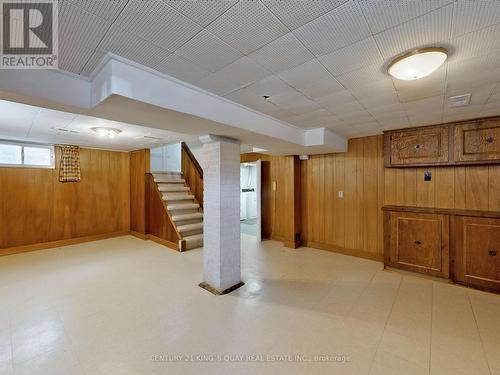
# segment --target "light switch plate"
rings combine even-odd
[[[338,191],[338,197],[342,199],[344,198],[344,191]]]

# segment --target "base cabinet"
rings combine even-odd
[[[386,257],[386,263],[391,266],[411,271],[424,273],[435,276],[449,278],[449,218],[444,215],[422,214],[394,212],[389,212],[387,219],[388,231],[390,231],[389,250]]]
[[[385,206],[384,211],[384,239],[385,243],[384,260],[386,266],[407,270],[450,279],[464,285],[496,292],[500,292],[500,212],[471,211],[392,206]]]
[[[469,286],[495,290],[500,290],[500,219],[492,219],[472,217],[455,217],[453,221],[454,253],[453,257],[454,271],[453,279],[457,282]]]

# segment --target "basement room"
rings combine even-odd
[[[230,375],[500,375],[500,0],[0,0],[0,375]]]

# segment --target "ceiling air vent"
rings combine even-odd
[[[470,105],[471,95],[470,93],[467,94],[454,96],[450,97],[448,103],[450,108],[460,107]]]

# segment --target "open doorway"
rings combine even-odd
[[[240,227],[241,233],[254,236],[255,236],[259,242],[261,239],[261,161],[246,163],[242,163],[240,166],[240,183],[241,187],[240,204]]]

